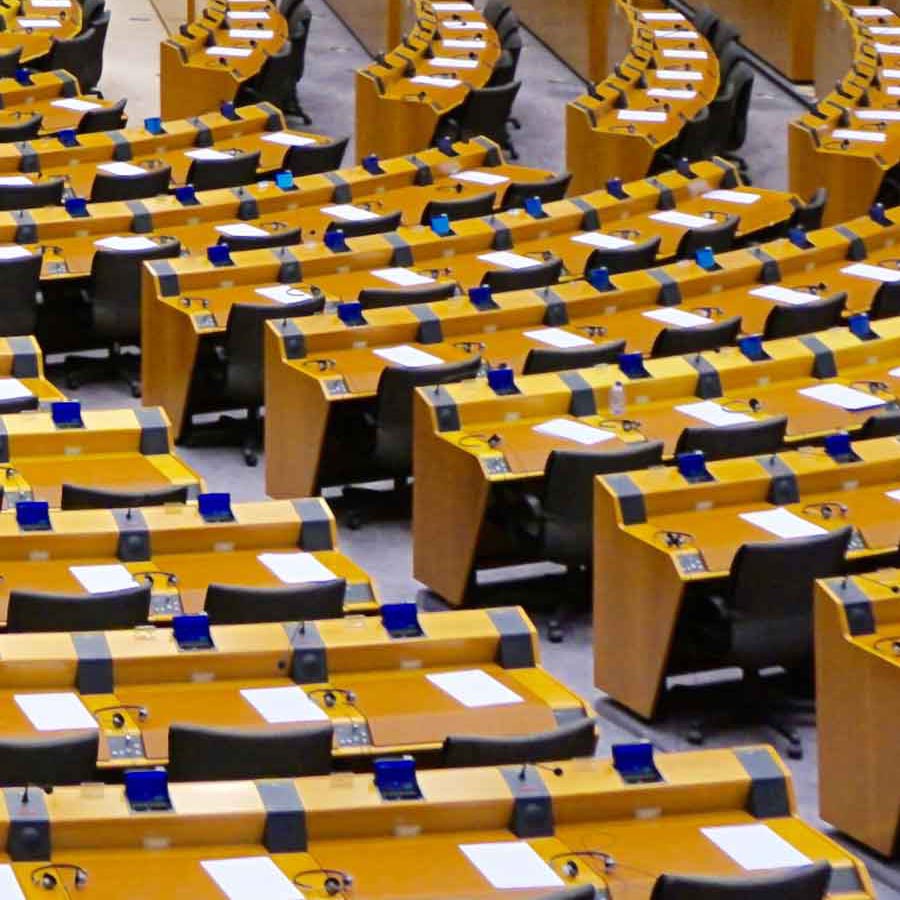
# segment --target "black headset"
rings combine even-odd
[[[67,863],[48,863],[33,870],[31,874],[31,880],[34,885],[48,891],[53,890],[59,885],[59,879],[53,870],[68,870],[74,872],[74,887],[79,890],[85,887],[88,881],[88,871],[79,865]]]

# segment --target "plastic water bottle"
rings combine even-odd
[[[609,391],[609,409],[612,416],[617,417],[621,416],[625,413],[626,399],[625,388],[621,382],[616,381]]]

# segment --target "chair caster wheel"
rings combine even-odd
[[[703,734],[699,728],[694,727],[689,729],[686,735],[686,739],[688,743],[695,746],[699,746],[704,744],[705,739]]]
[[[142,390],[140,386],[131,386],[131,393],[132,397],[136,399],[140,398],[142,394]]]
[[[798,742],[789,742],[787,746],[787,752],[788,758],[795,761],[803,759],[804,753],[802,745]]]
[[[77,377],[69,375],[65,377],[66,386],[70,389],[74,390],[80,388],[80,381]]]
[[[355,531],[360,529],[362,526],[362,518],[360,514],[355,512],[352,512],[347,514],[345,521],[346,526],[351,530]]]
[[[561,625],[557,622],[550,622],[548,625],[548,640],[552,643],[562,643],[564,638],[564,633]]]
[[[245,464],[249,467],[256,467],[258,463],[258,457],[256,453],[252,451],[245,451],[244,456]]]

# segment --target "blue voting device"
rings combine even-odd
[[[481,311],[496,309],[497,305],[493,299],[492,294],[492,289],[488,286],[478,286],[470,289],[468,294],[471,304]]]
[[[640,743],[616,744],[612,745],[613,766],[627,784],[635,784],[659,782],[663,780],[654,763],[653,748],[651,742],[638,742]]]
[[[392,638],[414,637],[423,636],[423,631],[418,620],[418,610],[415,602],[394,602],[382,604],[381,609],[382,622],[385,629]]]
[[[381,166],[378,156],[375,154],[370,154],[362,159],[362,167],[371,175],[383,174],[384,171]]]
[[[21,85],[26,86],[33,84],[33,81],[31,77],[31,70],[26,67],[21,67],[16,69],[15,76],[16,81]]]
[[[220,112],[222,116],[232,121],[239,120],[234,103],[225,101],[220,105]]]
[[[527,214],[533,218],[538,219],[546,218],[547,214],[544,212],[541,199],[536,196],[525,198],[524,207]]]
[[[341,229],[336,229],[329,231],[325,231],[323,240],[328,249],[335,253],[344,252],[349,252],[349,248],[346,243],[344,231]]]
[[[51,524],[49,514],[49,503],[44,501],[22,501],[16,502],[16,517],[17,523],[22,531],[51,531]]]
[[[376,759],[373,764],[375,784],[383,800],[389,801],[422,799],[422,794],[417,782],[415,760],[410,756]]]
[[[752,361],[762,361],[770,358],[764,349],[761,335],[754,335],[745,337],[739,339],[738,344],[741,353],[748,359]]]
[[[288,171],[278,171],[275,176],[275,183],[278,188],[284,191],[290,191],[296,189],[292,172]]]
[[[487,376],[488,383],[491,389],[498,395],[507,395],[519,393],[514,380],[514,371],[510,368],[505,366],[501,366],[497,368],[488,369]]]
[[[851,440],[849,434],[845,432],[835,434],[826,436],[824,446],[827,455],[839,463],[846,463],[858,461],[859,457],[852,448]]]
[[[81,218],[88,217],[87,204],[86,198],[78,197],[68,197],[65,201],[64,205],[67,213],[74,218]]]
[[[65,129],[57,132],[57,138],[62,145],[66,147],[74,147],[79,146],[77,136],[77,132],[73,129]]]
[[[621,354],[618,359],[618,365],[623,374],[630,379],[639,379],[649,377],[649,373],[644,366],[643,357],[640,352],[633,352]]]
[[[176,187],[175,192],[176,199],[182,206],[197,205],[199,202],[196,197],[196,193],[193,185],[185,185]]]
[[[875,222],[883,226],[888,226],[893,224],[886,214],[885,208],[882,203],[876,203],[869,209],[869,217]]]
[[[363,315],[361,302],[356,301],[348,301],[350,302],[339,303],[336,308],[336,312],[340,320],[349,327],[358,327],[365,326],[367,323]]]
[[[214,266],[228,266],[233,264],[230,254],[230,247],[226,244],[217,244],[207,247],[207,258]]]
[[[627,199],[628,195],[625,191],[622,179],[617,177],[615,177],[608,180],[606,186],[607,192],[616,199]]]
[[[694,451],[676,455],[676,462],[679,473],[690,483],[701,483],[715,480],[706,468],[705,457],[702,451]]]
[[[788,230],[788,238],[792,244],[801,249],[808,249],[813,246],[806,236],[806,233],[802,226],[796,226]]]
[[[198,511],[206,523],[229,522],[235,521],[230,504],[230,494],[226,492],[209,492],[198,495]]]
[[[146,131],[152,135],[160,135],[165,133],[160,117],[150,117],[144,119],[144,127]]]
[[[125,772],[124,781],[126,798],[132,811],[137,812],[168,811],[173,809],[169,792],[167,772],[163,769],[148,769],[146,770],[130,770]]]
[[[77,401],[60,401],[51,403],[51,415],[54,425],[58,428],[62,429],[83,428],[84,425],[81,413],[81,404]]]
[[[443,136],[438,140],[437,147],[443,153],[448,156],[454,156],[458,155],[453,148],[453,143],[451,137]]]
[[[609,272],[607,267],[600,267],[590,270],[587,274],[587,280],[594,289],[604,292],[609,291],[614,289],[610,279]]]
[[[444,237],[449,236],[453,234],[450,224],[449,218],[445,213],[431,218],[430,225],[433,232],[439,236]]]
[[[698,265],[706,271],[716,271],[719,267],[716,262],[713,250],[709,247],[698,248],[695,254],[695,260]]]
[[[870,340],[878,338],[871,327],[869,318],[866,313],[857,313],[850,316],[848,320],[848,325],[851,332],[861,340]]]
[[[209,619],[207,613],[176,615],[172,620],[173,634],[180,650],[206,650],[213,649],[214,645],[211,635]]]

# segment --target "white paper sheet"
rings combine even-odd
[[[530,268],[539,265],[541,261],[508,251],[494,251],[488,253],[479,255],[478,259],[496,267],[516,270],[520,270]]]
[[[874,48],[877,53],[887,56],[900,54],[900,44],[895,44],[876,42]]]
[[[474,8],[471,4],[463,2],[436,2],[431,5],[435,12],[475,12]]]
[[[561,418],[555,418],[536,426],[532,429],[538,433],[562,438],[586,446],[592,446],[614,438],[615,433],[590,426],[580,422]]]
[[[325,207],[320,210],[323,214],[345,221],[366,221],[378,218],[378,215],[370,210],[350,204],[338,204]]]
[[[750,295],[775,302],[785,303],[791,305],[805,305],[818,299],[817,295],[802,291],[799,291],[777,285],[768,285],[749,291]]]
[[[2,377],[0,380],[0,400],[7,400],[29,398],[34,396],[33,392],[26,387],[19,379],[11,377]]]
[[[215,46],[207,47],[205,51],[206,55],[222,57],[232,57],[245,58],[253,54],[253,49],[246,47],[224,46]]]
[[[675,406],[675,410],[687,416],[700,420],[707,424],[719,427],[725,427],[754,421],[753,417],[744,413],[729,411],[711,400]]]
[[[215,230],[221,234],[233,237],[267,237],[269,233],[265,229],[245,223],[229,223],[215,226]]]
[[[798,390],[798,393],[816,400],[851,411],[856,411],[885,405],[887,401],[872,394],[839,384],[823,384]]]
[[[280,724],[328,721],[328,716],[319,706],[314,703],[300,687],[291,685],[282,687],[242,689],[240,693],[269,724]]]
[[[268,287],[255,289],[255,293],[279,304],[290,304],[299,302],[310,299],[312,295],[298,288],[287,285],[279,285]]]
[[[370,273],[375,277],[392,284],[404,287],[411,287],[434,283],[434,279],[432,278],[402,267],[391,267],[383,269],[374,270]]]
[[[15,701],[35,729],[40,731],[83,730],[94,730],[98,728],[97,722],[84,705],[78,695],[73,692],[58,692],[56,693],[35,693],[14,695]]]
[[[887,136],[884,132],[870,131],[865,131],[850,129],[835,129],[832,133],[832,137],[839,140],[853,140],[876,143],[883,143],[887,141]]]
[[[523,332],[523,336],[538,342],[561,349],[566,349],[575,347],[592,346],[594,342],[587,338],[567,331],[561,328],[554,328],[550,327]]]
[[[900,489],[896,489],[889,491],[887,491],[885,495],[890,499],[900,501]]]
[[[271,40],[274,36],[274,31],[266,29],[239,28],[229,29],[228,33],[230,38],[238,40]]]
[[[0,260],[5,260],[18,259],[32,256],[33,254],[24,247],[17,245],[5,245],[0,247]]]
[[[456,180],[472,183],[487,185],[491,186],[505,183],[510,180],[507,176],[499,175],[493,173],[476,170],[468,170],[455,173],[452,178]]]
[[[231,155],[222,151],[211,148],[199,148],[194,150],[185,151],[185,156],[192,159],[208,161],[213,160],[223,160],[230,159]]]
[[[438,357],[410,346],[402,345],[393,347],[376,349],[372,353],[393,364],[408,368],[419,368],[443,364],[444,360]]]
[[[637,122],[665,122],[669,115],[664,111],[660,111],[632,109],[619,109],[617,115],[618,121]]]
[[[303,900],[303,895],[269,857],[246,857],[229,859],[202,861],[201,865],[209,876],[229,900]]]
[[[94,246],[102,249],[118,251],[129,251],[148,250],[158,246],[155,242],[148,238],[143,236],[112,236],[100,239],[94,242]]]
[[[652,88],[646,91],[647,96],[655,98],[672,99],[687,100],[695,98],[698,92],[688,89]]]
[[[886,87],[886,92],[889,96],[893,96],[895,97],[900,96],[900,86],[891,85]]]
[[[460,21],[446,20],[440,22],[440,27],[450,30],[460,30],[481,31],[486,29],[486,23],[482,21]]]
[[[658,69],[655,74],[657,79],[665,81],[703,81],[703,73],[689,69],[685,70],[675,69]]]
[[[809,865],[813,862],[765,824],[751,824],[701,828],[701,832],[732,859],[746,870],[762,870]]]
[[[853,114],[859,119],[865,121],[896,121],[900,120],[900,110],[874,109],[856,109]]]
[[[869,26],[869,31],[872,35],[881,36],[900,36],[900,27],[892,26]]]
[[[870,7],[852,6],[851,9],[854,15],[861,18],[892,16],[893,12],[885,7],[875,6]]]
[[[686,29],[682,30],[678,29],[654,29],[654,38],[671,39],[698,40],[699,36],[696,31]]]
[[[468,670],[430,674],[426,676],[427,680],[448,694],[459,703],[469,708],[516,704],[524,702],[522,697],[481,669]]]
[[[61,21],[51,18],[18,18],[17,23],[21,28],[44,29],[57,29],[61,27]]]
[[[680,328],[687,328],[698,327],[711,324],[711,320],[703,316],[672,307],[663,307],[642,313],[643,316]]]
[[[457,49],[468,49],[472,50],[485,49],[487,46],[486,42],[480,39],[459,39],[447,38],[442,41],[444,48]]]
[[[69,571],[89,594],[101,594],[119,591],[135,587],[137,583],[124,565],[118,564],[111,564],[107,565],[96,565],[70,566]]]
[[[705,199],[738,204],[741,205],[751,205],[761,201],[761,195],[749,192],[723,189],[718,189],[706,193],[702,195]]]
[[[766,510],[739,514],[739,517],[760,529],[780,538],[785,539],[816,536],[827,534],[826,529],[806,520],[783,508],[778,508],[771,510]]]
[[[856,263],[841,269],[842,273],[850,276],[868,279],[880,282],[896,282],[900,281],[900,270],[863,263]]]
[[[229,10],[227,14],[228,19],[238,21],[257,21],[268,20],[270,17],[268,11],[235,11]]]
[[[644,11],[640,13],[642,19],[652,22],[653,21],[674,22],[686,20],[684,15],[680,13],[671,11]]]
[[[31,0],[30,8],[39,9],[68,9],[71,5],[70,0]]]
[[[699,60],[708,58],[708,52],[699,50],[689,50],[673,48],[674,49],[663,49],[662,52],[663,57],[673,59],[694,59]]]
[[[82,112],[101,108],[102,104],[74,97],[72,98],[62,98],[51,101],[50,105],[55,107],[69,110]]]
[[[462,69],[474,69],[478,67],[479,63],[478,59],[434,57],[427,61],[433,67],[439,68]]]
[[[880,70],[879,74],[882,79],[896,79],[900,78],[900,69],[886,68]]]
[[[313,554],[299,551],[297,552],[271,553],[263,553],[258,555],[258,561],[267,568],[282,582],[286,584],[321,583],[335,580],[339,577],[323,564]]]
[[[0,176],[0,186],[28,186],[34,183],[26,176]]]
[[[147,170],[133,164],[125,162],[111,162],[98,165],[97,169],[111,175],[120,176],[129,176],[143,175],[147,174]]]
[[[597,248],[615,250],[635,245],[633,241],[600,232],[588,232],[573,236],[571,239],[574,242],[588,245]]]
[[[458,86],[463,83],[458,79],[450,77],[442,77],[423,75],[418,75],[410,79],[410,83],[417,84],[427,85],[435,87],[448,88],[453,88]]]
[[[262,135],[262,140],[266,142],[287,146],[308,146],[317,143],[315,139],[294,133],[283,131],[278,131]]]
[[[674,210],[667,210],[649,215],[651,219],[664,223],[691,229],[700,229],[709,227],[717,224],[715,219],[685,213]]]
[[[27,900],[23,892],[15,875],[11,865],[7,864],[0,864],[0,897],[4,900]]]
[[[470,844],[463,844],[459,846],[462,852],[488,882],[496,889],[518,889],[563,887],[563,882],[548,864],[526,842],[505,842]]]

